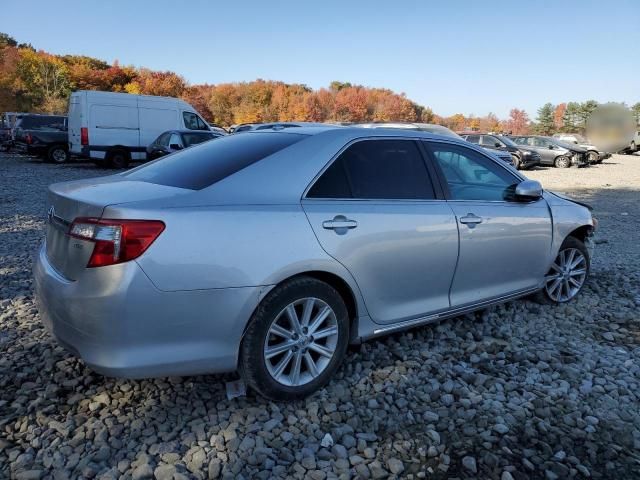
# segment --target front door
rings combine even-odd
[[[508,170],[479,152],[462,146],[436,142],[427,142],[448,189],[448,202],[454,212],[459,229],[460,249],[458,262],[451,288],[450,297],[452,307],[460,307],[537,287],[542,280],[548,267],[545,263],[551,249],[552,227],[548,206],[543,199],[531,202],[517,202],[513,196],[515,186],[521,180]]]
[[[324,172],[310,189],[303,201],[303,207],[318,239],[325,251],[348,269],[358,283],[371,319],[379,323],[391,323],[420,317],[432,312],[449,308],[449,291],[458,254],[458,237],[456,220],[447,202],[436,197],[425,161],[416,142],[412,140],[382,138],[362,140],[348,146]]]

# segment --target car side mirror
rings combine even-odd
[[[546,147],[549,149],[553,149],[556,147],[552,144],[550,144]]]
[[[170,144],[170,148],[174,150],[181,150],[182,148],[182,146],[178,144]]]
[[[498,142],[497,142],[493,145],[496,147],[501,147],[501,144]]]
[[[517,200],[527,201],[536,200],[542,197],[543,190],[542,186],[539,181],[533,180],[525,180],[516,185],[515,192],[515,196]]]

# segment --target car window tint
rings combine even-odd
[[[189,146],[201,143],[209,140],[215,137],[213,134],[205,133],[183,133],[182,135],[185,146]]]
[[[408,140],[367,140],[358,142],[350,146],[340,155],[311,188],[308,194],[309,198],[344,198],[367,199],[435,199],[434,193],[424,161],[415,142]]]
[[[500,144],[497,146],[505,146],[499,140],[494,137],[487,135],[483,135],[482,138],[481,144],[485,146],[495,147],[497,143],[498,144]]]
[[[235,173],[244,168],[290,146],[304,139],[306,135],[301,135],[281,133],[250,133],[243,135],[232,135],[223,137],[211,142],[206,142],[134,169],[124,174],[128,179],[195,190],[199,190],[209,186]]]
[[[168,146],[169,144],[169,140],[171,136],[171,132],[167,132],[163,134],[157,139],[156,144],[162,146]]]
[[[466,140],[472,143],[477,144],[480,142],[480,135],[468,135],[466,138]]]
[[[446,179],[452,200],[502,201],[511,199],[518,179],[487,157],[473,150],[455,145],[430,143],[430,148]]]

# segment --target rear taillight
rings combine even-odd
[[[88,128],[84,127],[82,127],[81,130],[81,145],[85,146],[88,145],[89,145]]]
[[[127,220],[87,218],[76,218],[70,227],[69,234],[73,237],[93,242],[95,245],[87,267],[100,267],[129,261],[138,257],[152,244],[165,228],[165,224],[161,221],[151,220]]]
[[[25,142],[29,145],[32,144],[32,139],[33,141],[31,134],[26,134],[25,138]]]

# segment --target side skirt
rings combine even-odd
[[[368,317],[363,323],[368,325],[364,328],[368,331],[360,333],[359,340],[364,341],[393,333],[436,322],[471,312],[491,306],[503,303],[532,294],[540,290],[540,287],[535,287],[498,297],[465,306],[451,309],[438,313],[418,318],[383,326],[379,324],[375,324]]]

